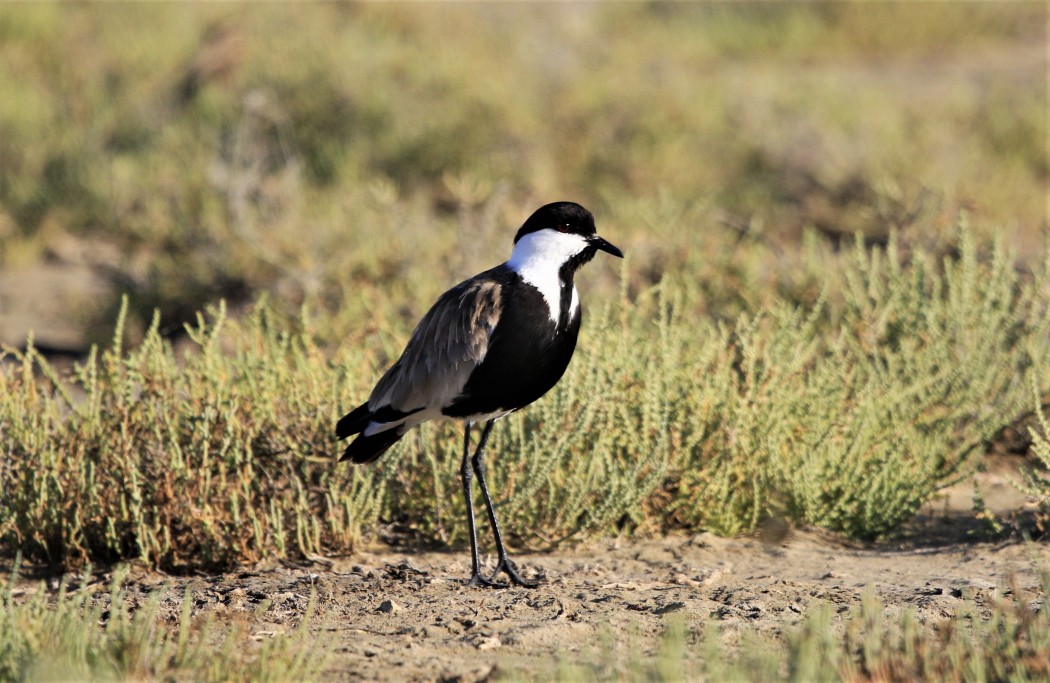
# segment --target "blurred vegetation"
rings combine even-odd
[[[0,15],[0,239],[0,268],[18,268],[42,261],[84,260],[111,283],[111,295],[89,303],[88,340],[103,341],[124,292],[132,297],[128,330],[140,336],[158,308],[172,330],[221,297],[239,305],[268,290],[291,311],[313,297],[339,307],[364,283],[401,283],[423,302],[447,283],[481,269],[507,248],[511,231],[538,203],[573,198],[595,210],[603,229],[631,248],[639,274],[681,271],[682,255],[701,250],[709,230],[734,230],[791,246],[807,226],[837,240],[859,231],[879,243],[895,228],[906,241],[937,245],[962,207],[1029,250],[1046,221],[1047,154],[1046,11],[1043,2],[977,3],[570,4],[536,12],[529,6],[330,4],[252,7],[223,4],[117,6],[91,3],[6,5]],[[419,273],[422,254],[435,269]]]
[[[39,339],[0,354],[0,544],[59,565],[134,557],[163,568],[219,567],[266,557],[351,551],[389,524],[446,544],[463,541],[462,504],[454,490],[459,443],[451,427],[424,428],[374,468],[337,467],[330,426],[398,353],[420,313],[449,285],[505,258],[514,228],[541,202],[573,198],[595,210],[601,231],[629,254],[619,277],[600,261],[579,276],[589,310],[578,356],[555,393],[508,421],[494,435],[502,513],[517,541],[547,547],[579,535],[680,527],[738,534],[773,516],[866,539],[893,533],[939,488],[971,473],[987,440],[1032,408],[1029,386],[1050,393],[1050,278],[1047,240],[1046,6],[1018,3],[574,4],[535,9],[519,5],[8,5],[0,13],[0,272],[24,273],[36,264],[86,264],[110,283],[109,294],[74,307],[95,342],[69,373],[50,364]],[[64,293],[35,290],[29,277],[2,301]]]
[[[557,670],[550,671],[547,680],[572,681],[657,681],[670,683],[683,680],[835,682],[840,681],[1044,681],[1050,673],[1050,574],[1043,572],[1041,592],[1027,593],[1013,583],[980,596],[971,588],[965,589],[959,610],[938,620],[922,620],[911,606],[900,609],[883,604],[870,594],[864,595],[860,605],[845,611],[827,603],[775,636],[745,630],[736,633],[717,621],[689,625],[680,619],[670,619],[658,647],[647,647],[637,635],[624,643],[602,642],[600,652],[559,663]],[[538,680],[538,676],[511,671],[509,680]]]
[[[1018,488],[1032,498],[1039,507],[1039,524],[1043,531],[1050,529],[1050,477],[1045,476],[1050,469],[1050,425],[1045,414],[1038,380],[1033,377],[1032,386],[1033,390],[1035,426],[1029,428],[1029,435],[1032,441],[1031,449],[1042,468],[1041,472],[1034,467],[1022,469],[1022,480],[1016,484]]]
[[[64,578],[56,591],[49,591],[44,583],[17,592],[17,565],[0,592],[0,682],[37,681],[142,681],[146,680],[241,681],[317,681],[326,662],[324,646],[309,638],[313,604],[292,632],[263,640],[251,637],[248,622],[221,625],[194,613],[189,589],[177,604],[178,614],[169,620],[162,616],[161,591],[154,591],[144,602],[129,599],[125,584],[127,572],[119,568],[112,576],[109,592],[88,584],[72,589]],[[259,606],[259,614],[266,612],[268,601]]]

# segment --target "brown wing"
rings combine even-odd
[[[373,411],[388,405],[400,411],[430,408],[439,409],[447,405],[460,394],[471,373],[486,355],[491,336],[502,310],[501,287],[497,282],[479,276],[463,282],[445,293],[428,312],[416,327],[400,359],[380,378],[369,399],[368,406]]]

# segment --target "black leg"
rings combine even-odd
[[[510,559],[503,543],[501,531],[496,516],[494,507],[485,478],[484,449],[495,420],[489,420],[484,427],[479,443],[473,457],[473,468],[478,477],[480,486],[491,524],[498,554],[498,564],[488,584],[493,586],[493,580],[502,571],[506,574],[514,584],[524,587],[535,588],[539,583],[527,581],[520,576]],[[463,471],[467,471],[467,464],[464,460]],[[473,515],[471,510],[471,524],[473,530]],[[477,567],[475,550],[475,568]]]
[[[464,445],[464,452],[461,469],[462,481],[467,509],[472,562],[471,575],[468,586],[502,586],[481,576],[475,519],[473,505],[471,485],[473,474],[471,463],[470,434],[471,425],[468,421],[465,426]]]

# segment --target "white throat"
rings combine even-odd
[[[557,324],[561,308],[561,282],[559,271],[567,261],[587,248],[588,244],[584,237],[575,234],[561,233],[551,229],[545,229],[525,235],[519,239],[506,265],[539,291],[546,302],[551,320]],[[570,320],[579,306],[579,297],[573,285],[569,312]]]

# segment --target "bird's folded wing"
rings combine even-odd
[[[502,310],[502,292],[500,283],[479,276],[458,285],[447,292],[437,301],[416,327],[401,357],[381,378],[372,392],[368,404],[373,411],[386,405],[404,411],[428,408],[438,410],[450,404],[461,392],[474,369],[482,362],[488,350],[490,340]]]

